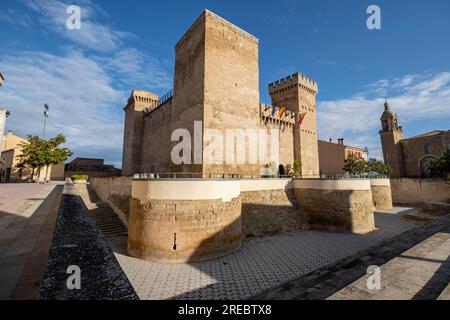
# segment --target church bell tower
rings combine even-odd
[[[402,127],[398,123],[397,113],[391,111],[389,103],[386,100],[384,106],[384,111],[381,117],[381,124],[382,128],[379,133],[380,133],[382,148],[383,152],[384,162],[392,167],[392,177],[401,177],[405,175],[403,155],[401,142],[403,139],[403,134]]]

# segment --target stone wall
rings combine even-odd
[[[273,190],[265,190],[241,192],[242,208],[242,221],[243,235],[247,237],[272,235],[285,233],[300,230],[304,227],[304,222],[296,202],[294,193],[292,189],[282,190]]]
[[[371,179],[371,186],[373,202],[376,209],[380,209],[384,210],[393,208],[392,197],[392,193],[389,179]]]
[[[446,202],[450,203],[450,181],[440,180],[422,179],[401,178],[397,179],[391,179],[392,194],[393,202],[397,204],[403,204],[408,205],[421,204],[433,202]]]
[[[203,108],[205,129],[215,129],[220,131],[224,137],[227,129],[257,129],[259,125],[259,77],[258,54],[258,39],[229,22],[209,11],[205,11],[205,43],[204,52],[205,60],[204,89],[204,101]],[[224,163],[204,163],[203,173],[236,173],[259,174],[261,167],[266,163],[250,163],[250,161],[239,162],[235,160],[236,165],[229,162]],[[240,149],[235,140],[233,144],[234,150],[224,150],[225,159],[236,159],[238,154],[246,153],[250,148],[250,141],[246,139],[244,148]],[[203,150],[207,150],[210,141],[203,141]]]
[[[210,259],[228,254],[238,249],[241,244],[241,199],[238,197],[226,203],[221,200],[151,200],[143,201],[133,198],[131,200],[131,212],[129,224],[128,251],[132,256],[142,259],[161,262],[172,263]]]
[[[131,188],[132,178],[130,177],[123,176],[119,177],[97,178],[91,178],[90,182],[91,186],[97,195],[103,202],[107,202],[125,225],[128,226],[129,211],[129,204],[131,192]]]
[[[132,181],[128,235],[128,252],[133,256],[143,259],[161,262],[173,262],[198,261],[215,258],[232,252],[240,247],[242,231],[241,220],[240,180],[174,179],[150,179]]]
[[[372,196],[369,180],[359,180],[354,179],[350,180],[294,180],[294,191],[298,202],[308,223],[310,228],[320,230],[359,233],[366,233],[375,230],[374,211]]]

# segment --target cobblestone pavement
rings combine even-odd
[[[36,299],[38,294],[52,236],[57,209],[56,209],[63,187],[53,183],[48,185],[38,184],[0,184],[0,299]]]
[[[101,300],[134,300],[138,298],[127,278],[105,240],[96,226],[95,220],[88,213],[75,189],[72,185],[67,184],[64,189],[54,234],[39,298],[45,300],[88,300],[92,299]],[[68,266],[77,266],[80,270],[80,288],[76,290],[69,289],[67,285],[68,276],[67,272]]]
[[[390,212],[376,214],[376,222],[379,230],[370,234],[363,235],[328,233],[312,231],[303,231],[295,233],[262,238],[256,238],[244,241],[241,249],[234,253],[225,257],[205,262],[177,264],[162,264],[145,261],[128,256],[126,252],[126,236],[106,237],[118,261],[138,295],[140,299],[243,299],[251,297],[269,288],[278,286],[286,281],[297,278],[344,258],[355,254],[385,240],[405,231],[415,227],[415,223],[402,219],[398,213],[403,210],[397,209]],[[86,191],[83,198],[89,209],[96,210],[89,201]],[[110,215],[114,214],[110,208]]]

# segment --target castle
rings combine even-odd
[[[405,139],[403,137],[403,131],[399,123],[397,114],[391,110],[389,103],[386,101],[384,105],[384,111],[380,119],[381,123],[380,137],[383,151],[384,161],[392,167],[392,178],[403,177],[428,177],[430,174],[430,166],[432,162],[437,160],[443,155],[446,150],[450,150],[450,130],[436,130]]]
[[[375,230],[374,207],[387,209],[392,208],[391,192],[389,179],[332,179],[320,178],[316,110],[317,82],[301,74],[296,73],[268,85],[272,105],[260,103],[259,88],[258,39],[209,11],[205,10],[176,45],[175,70],[173,90],[161,97],[148,91],[134,90],[125,107],[125,126],[122,171],[123,176],[118,179],[95,178],[90,182],[98,195],[110,203],[120,218],[128,227],[127,253],[137,258],[162,262],[200,261],[225,255],[239,249],[243,237],[280,234],[308,227],[313,229],[350,232],[364,234]],[[301,161],[301,178],[274,178],[272,174],[263,174],[268,167],[282,172],[295,162],[297,171]],[[243,137],[228,136],[229,131],[247,134]],[[270,157],[265,157],[266,150],[270,150]],[[343,149],[342,160],[346,150],[341,139]]]
[[[201,162],[175,164],[171,159],[171,151],[179,141],[173,141],[172,134],[178,128],[186,129],[193,137],[195,124],[201,122],[203,133],[211,129],[224,133],[229,129],[279,129],[278,143],[279,167],[292,165],[294,161],[302,161],[301,174],[306,177],[319,175],[318,147],[316,109],[317,82],[299,73],[294,74],[270,84],[268,89],[272,100],[272,105],[268,106],[260,102],[258,55],[259,42],[257,38],[206,9],[175,45],[176,54],[173,90],[162,97],[150,92],[134,89],[125,108],[125,123],[122,170],[124,175],[147,172],[172,173],[193,173],[205,176],[216,174],[260,175],[262,167],[269,165],[259,159],[255,162],[247,161],[243,163],[217,163]],[[209,142],[203,139],[191,151],[194,159],[194,152],[199,150],[201,155],[208,147]],[[242,152],[235,141],[234,153],[236,157]],[[246,139],[246,147],[251,147],[251,139]]]

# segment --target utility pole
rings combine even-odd
[[[44,104],[44,118],[43,135],[43,139],[45,139],[45,134],[46,124],[46,120],[48,117],[49,110],[49,106],[46,104]]]

